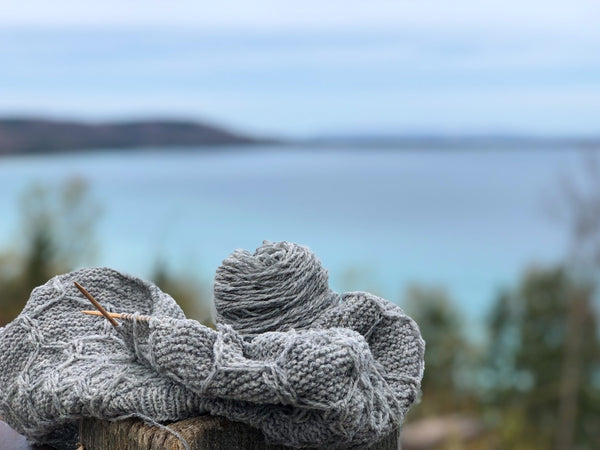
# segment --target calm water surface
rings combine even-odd
[[[556,187],[559,172],[580,166],[582,156],[574,151],[387,151],[374,149],[355,151],[268,147],[264,148],[197,151],[169,149],[139,153],[90,153],[0,159],[0,246],[5,246],[18,238],[18,195],[29,184],[35,181],[55,183],[73,176],[87,177],[94,196],[103,204],[104,212],[98,224],[102,251],[96,264],[109,266],[144,277],[149,275],[158,256],[165,258],[174,270],[183,270],[209,281],[223,258],[236,248],[254,249],[264,240],[288,240],[306,244],[315,251],[329,271],[332,285],[337,290],[370,289],[397,302],[408,284],[414,282],[445,286],[464,311],[475,321],[483,316],[499,288],[515,284],[521,271],[533,263],[549,263],[559,260],[565,249],[565,231],[544,214],[544,200]]]

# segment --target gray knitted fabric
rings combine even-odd
[[[270,442],[298,446],[356,447],[372,443],[399,426],[419,390],[424,368],[424,344],[416,324],[393,304],[368,293],[355,292],[338,295],[329,290],[326,272],[309,249],[293,243],[266,243],[253,254],[236,250],[217,271],[215,284],[218,331],[186,318],[173,299],[150,283],[104,268],[85,269],[53,278],[48,283],[35,289],[20,316],[0,330],[0,414],[10,425],[36,443],[47,443],[63,448],[73,448],[77,438],[76,426],[81,417],[117,419],[135,416],[154,423],[172,421],[204,413],[224,416],[260,428]],[[121,320],[118,329],[102,318],[81,315],[80,311],[91,306],[72,284],[75,280],[88,289],[107,310],[152,316],[150,322]]]

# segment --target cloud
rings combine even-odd
[[[600,114],[600,28],[593,24],[595,2],[530,1],[523,5],[512,0],[475,3],[463,0],[450,2],[352,1],[305,2],[296,4],[269,1],[210,3],[177,1],[177,8],[165,9],[165,3],[109,0],[91,3],[57,1],[50,3],[35,0],[14,5],[0,15],[0,22],[13,27],[0,26],[0,59],[4,64],[0,76],[0,113],[29,112],[98,118],[159,115],[210,117],[245,129],[297,134],[358,128],[383,129],[427,129],[482,127],[567,133],[597,131],[593,118]]]
[[[272,29],[412,27],[434,29],[455,29],[459,28],[484,29],[491,27],[527,31],[549,31],[598,35],[597,19],[600,15],[600,3],[595,0],[490,0],[486,1],[468,0],[422,0],[416,1],[394,0],[312,0],[292,1],[270,0],[221,0],[217,2],[203,2],[195,0],[180,0],[173,2],[150,0],[106,0],[102,1],[56,0],[49,2],[45,0],[4,0],[0,22],[4,26],[113,26],[117,25],[136,26],[188,26],[209,29]]]

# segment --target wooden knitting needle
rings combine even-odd
[[[84,310],[80,312],[90,315],[99,316],[103,316],[113,324],[113,326],[118,327],[119,325],[115,318],[127,320],[133,320],[133,318],[130,314],[116,313],[112,313],[107,311],[98,303],[90,293],[77,282],[74,282],[75,285],[83,294],[99,311],[89,310]],[[136,316],[136,320],[148,321],[152,318],[149,316]],[[204,326],[206,326],[216,331],[216,327],[213,323],[209,323]]]
[[[147,321],[151,320],[149,316],[133,316],[128,314],[118,313],[106,312],[110,317],[120,319],[131,320],[135,319],[143,321]],[[90,315],[99,316],[104,315],[100,311],[90,310],[83,310],[82,313]]]
[[[81,293],[88,299],[109,322],[115,327],[119,326],[118,322],[109,314],[91,294],[76,281],[75,280],[74,284]]]

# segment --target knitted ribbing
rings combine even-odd
[[[424,346],[416,324],[396,306],[367,293],[347,293],[340,298],[327,288],[327,274],[309,250],[290,243],[264,244],[254,255],[236,250],[218,270],[214,296],[221,323],[216,331],[186,318],[173,300],[153,285],[108,269],[86,269],[54,278],[35,290],[20,316],[0,331],[0,413],[9,424],[35,442],[46,442],[68,448],[76,441],[74,424],[82,417],[116,418],[134,415],[157,421],[176,420],[207,412],[243,422],[261,429],[269,441],[297,446],[351,447],[372,443],[399,426],[418,391],[423,371]],[[148,322],[124,320],[116,330],[105,319],[81,315],[80,310],[88,308],[87,302],[71,284],[76,280],[86,287],[108,310],[153,316]],[[282,308],[281,315],[274,314],[272,308]],[[307,316],[301,305],[312,312]],[[261,313],[268,319],[262,324]]]

